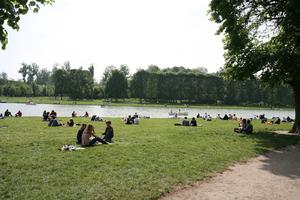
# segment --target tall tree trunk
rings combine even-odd
[[[294,91],[295,101],[295,120],[292,130],[289,132],[296,133],[298,131],[299,134],[300,124],[300,81],[296,81],[294,82],[293,82],[292,86]]]

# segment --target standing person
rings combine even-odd
[[[78,130],[76,138],[77,138],[77,144],[81,144],[82,142],[82,135],[87,126],[87,124],[82,124],[79,130]]]
[[[102,134],[104,135],[103,140],[106,140],[104,141],[111,143],[112,141],[113,136],[114,138],[114,134],[113,127],[111,125],[111,121],[106,121],[106,128],[104,133]]]
[[[97,142],[101,142],[103,144],[108,144],[108,143],[96,135],[95,130],[93,126],[89,124],[83,132],[82,137],[81,145],[85,147],[89,147],[94,145]],[[94,137],[91,139],[89,138]]]

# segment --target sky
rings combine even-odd
[[[95,78],[100,79],[105,68],[111,65],[118,66],[125,63],[133,74],[140,68],[146,69],[148,65],[155,64],[162,68],[177,66],[182,66],[190,68],[205,67],[210,72],[215,72],[224,65],[222,37],[215,35],[218,25],[209,20],[208,9],[209,0],[58,0],[51,6],[42,6],[38,13],[30,13],[21,17],[19,31],[9,30],[7,50],[0,50],[0,72],[6,72],[9,78],[20,79],[21,75],[17,72],[22,62],[29,63],[35,62],[42,68],[47,68],[51,70],[54,64],[62,64],[68,60],[73,68],[82,67],[86,70],[92,63],[95,67]]]

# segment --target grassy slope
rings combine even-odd
[[[100,99],[88,100],[81,100],[73,101],[75,100],[70,100],[64,96],[63,100],[60,100],[60,98],[55,99],[54,97],[34,97],[30,98],[24,97],[6,97],[0,96],[0,102],[3,101],[3,102],[12,103],[26,103],[31,100],[35,103],[40,104],[53,104],[74,105],[74,104],[81,105],[99,105],[103,104],[113,106],[139,106],[160,107],[165,107],[166,104],[143,103],[139,103],[139,100],[135,99],[126,99],[123,101],[121,100],[118,102],[105,103],[104,101]],[[258,107],[252,106],[254,107],[248,106],[249,107],[243,106],[239,106],[217,105],[199,105],[195,104],[197,105],[190,105],[190,107],[195,108],[220,108],[241,109],[272,109],[269,107]],[[184,107],[184,105],[180,104],[171,104],[173,105],[168,104],[167,106],[176,107]],[[293,108],[283,108],[281,109],[289,110],[293,110]]]
[[[237,121],[216,121],[212,122],[198,121],[201,127],[174,127],[175,119],[156,119],[142,120],[139,126],[125,126],[120,119],[111,119],[115,130],[115,143],[111,145],[103,145],[74,152],[62,152],[56,149],[64,144],[74,144],[74,139],[78,128],[60,127],[50,128],[38,118],[23,118],[21,119],[10,119],[0,120],[0,126],[8,125],[8,128],[0,128],[0,199],[14,198],[23,199],[154,199],[178,185],[192,183],[210,175],[217,171],[221,171],[234,162],[242,161],[271,149],[293,144],[300,140],[297,136],[281,136],[264,133],[273,130],[287,130],[291,125],[285,124],[277,126],[254,123],[256,134],[249,136],[234,134],[231,130],[237,125]],[[104,122],[93,122],[99,135],[104,128]],[[88,122],[88,119],[75,119],[75,123]]]

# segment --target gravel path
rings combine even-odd
[[[194,186],[173,192],[161,198],[161,200],[238,200],[242,199],[245,200],[249,199],[253,200],[300,200],[300,144],[294,146],[290,146],[282,150],[276,151],[254,158],[243,164],[238,164],[231,167],[226,171],[205,182],[199,182]]]

